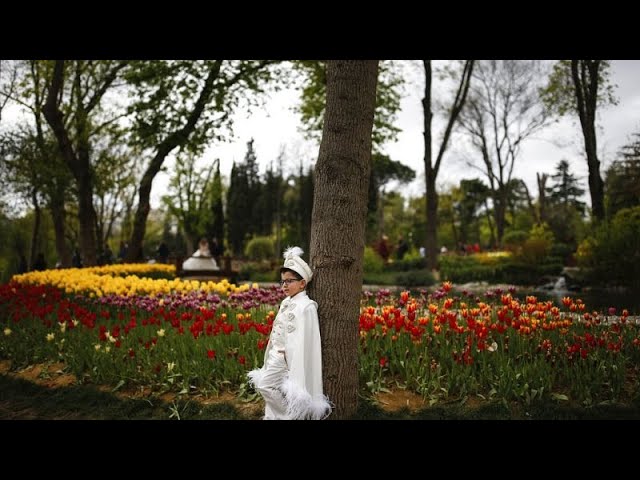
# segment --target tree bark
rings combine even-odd
[[[324,391],[335,406],[331,419],[344,419],[352,417],[357,410],[358,394],[358,346],[359,310],[362,287],[368,190],[371,166],[372,129],[376,95],[378,61],[343,61],[328,61],[326,107],[323,131],[315,174],[315,192],[313,204],[310,261],[315,273],[310,286],[310,295],[317,301],[323,347],[323,373]]]
[[[600,163],[597,156],[597,141],[595,125],[598,90],[598,72],[601,60],[571,60],[571,67],[572,77],[575,88],[577,107],[583,134],[589,173],[588,181],[590,190],[593,216],[598,220],[604,220],[605,216],[604,201],[604,183],[600,174]]]

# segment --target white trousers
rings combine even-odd
[[[287,420],[286,409],[286,402],[281,390],[281,387],[288,370],[283,353],[279,353],[274,347],[269,353],[264,367],[265,371],[255,389],[263,396],[265,403],[265,413],[264,420]]]

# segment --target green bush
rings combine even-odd
[[[539,225],[535,225],[531,230],[529,234],[529,238],[526,240],[518,251],[517,256],[517,260],[530,265],[536,265],[544,262],[546,258],[549,254],[554,241],[553,233],[545,222]]]
[[[593,236],[585,239],[579,246],[577,254],[578,265],[587,270],[587,277],[592,283],[624,286],[636,289],[640,289],[640,234],[640,206],[619,210],[610,223],[604,223],[599,226]]]
[[[422,270],[411,270],[395,275],[395,285],[407,287],[426,286],[430,286],[436,283],[434,276],[429,270],[424,269]]]
[[[270,261],[266,260],[258,262],[248,262],[243,264],[240,268],[238,276],[238,280],[245,280],[261,282],[269,281],[277,281],[280,279],[279,272],[279,267],[274,269]]]
[[[504,245],[507,250],[514,251],[526,241],[529,236],[529,233],[523,230],[510,230],[505,233],[502,240]]]
[[[388,265],[388,269],[394,271],[398,271],[405,272],[411,270],[416,270],[425,269],[427,266],[427,260],[419,255],[416,251],[416,255],[411,255],[405,256],[404,260],[395,260]]]
[[[464,283],[485,281],[491,283],[504,283],[520,285],[537,285],[545,275],[558,275],[562,270],[563,266],[561,262],[549,263],[550,256],[544,262],[534,263],[524,262],[516,258],[504,257],[497,257],[497,262],[490,264],[481,264],[475,256],[462,256],[453,255],[440,257],[440,275],[442,280],[447,280],[457,283]]]
[[[273,259],[275,255],[274,245],[272,240],[270,237],[262,236],[258,236],[251,239],[247,244],[245,248],[245,254],[248,259],[256,261]]]
[[[413,270],[400,273],[388,271],[375,273],[365,273],[363,280],[363,284],[372,285],[400,286],[405,287],[428,286],[435,284],[435,279],[429,270]]]
[[[574,253],[574,249],[569,245],[565,243],[561,243],[557,242],[559,243],[554,243],[551,247],[550,251],[550,255],[554,257],[558,257],[563,259],[563,261],[567,259]]]
[[[364,251],[363,270],[366,273],[379,273],[383,271],[384,267],[384,263],[382,259],[372,247],[367,246]]]

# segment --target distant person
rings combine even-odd
[[[128,248],[128,244],[122,241],[120,243],[119,249],[118,258],[120,262],[124,262],[124,261],[126,257]]]
[[[388,236],[383,234],[380,240],[375,247],[377,252],[383,260],[385,264],[387,263],[391,253],[391,248],[388,243]]]
[[[18,270],[18,274],[28,273],[28,264],[25,256],[24,253],[20,253],[19,258]]]
[[[106,243],[105,243],[103,255],[104,260],[104,264],[108,265],[113,263],[113,253],[108,244]]]
[[[205,237],[199,241],[199,247],[193,255],[183,262],[182,269],[185,270],[220,270],[215,260],[211,255],[208,242]]]
[[[43,271],[47,269],[46,261],[43,252],[39,253],[33,265],[33,270],[36,271]]]
[[[80,253],[77,247],[74,251],[72,258],[72,266],[76,268],[81,268],[84,266],[83,265]]]
[[[221,257],[223,253],[223,248],[216,237],[215,236],[212,240],[210,247],[210,251],[212,256],[215,260],[218,265],[222,264],[221,263]]]
[[[169,254],[169,249],[165,242],[161,242],[157,249],[157,258],[159,263],[167,263],[168,258]]]
[[[406,241],[402,235],[399,236],[399,237],[397,249],[396,254],[399,261],[403,260],[403,259],[409,248],[409,247]]]
[[[425,258],[426,256],[426,248],[423,246],[422,245],[419,249],[419,253],[421,258]]]

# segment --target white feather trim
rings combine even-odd
[[[247,376],[249,380],[249,384],[253,386],[254,388],[258,386],[260,383],[264,375],[264,370],[262,369],[255,369],[247,373]]]
[[[284,259],[287,259],[293,257],[293,256],[297,256],[301,257],[304,253],[304,252],[300,247],[294,246],[296,247],[289,247],[284,251],[283,255]]]
[[[286,399],[287,403],[287,417],[292,420],[301,419],[320,420],[327,417],[331,411],[331,406],[326,395],[320,395],[314,398],[304,389],[288,378],[284,380],[281,388]]]

